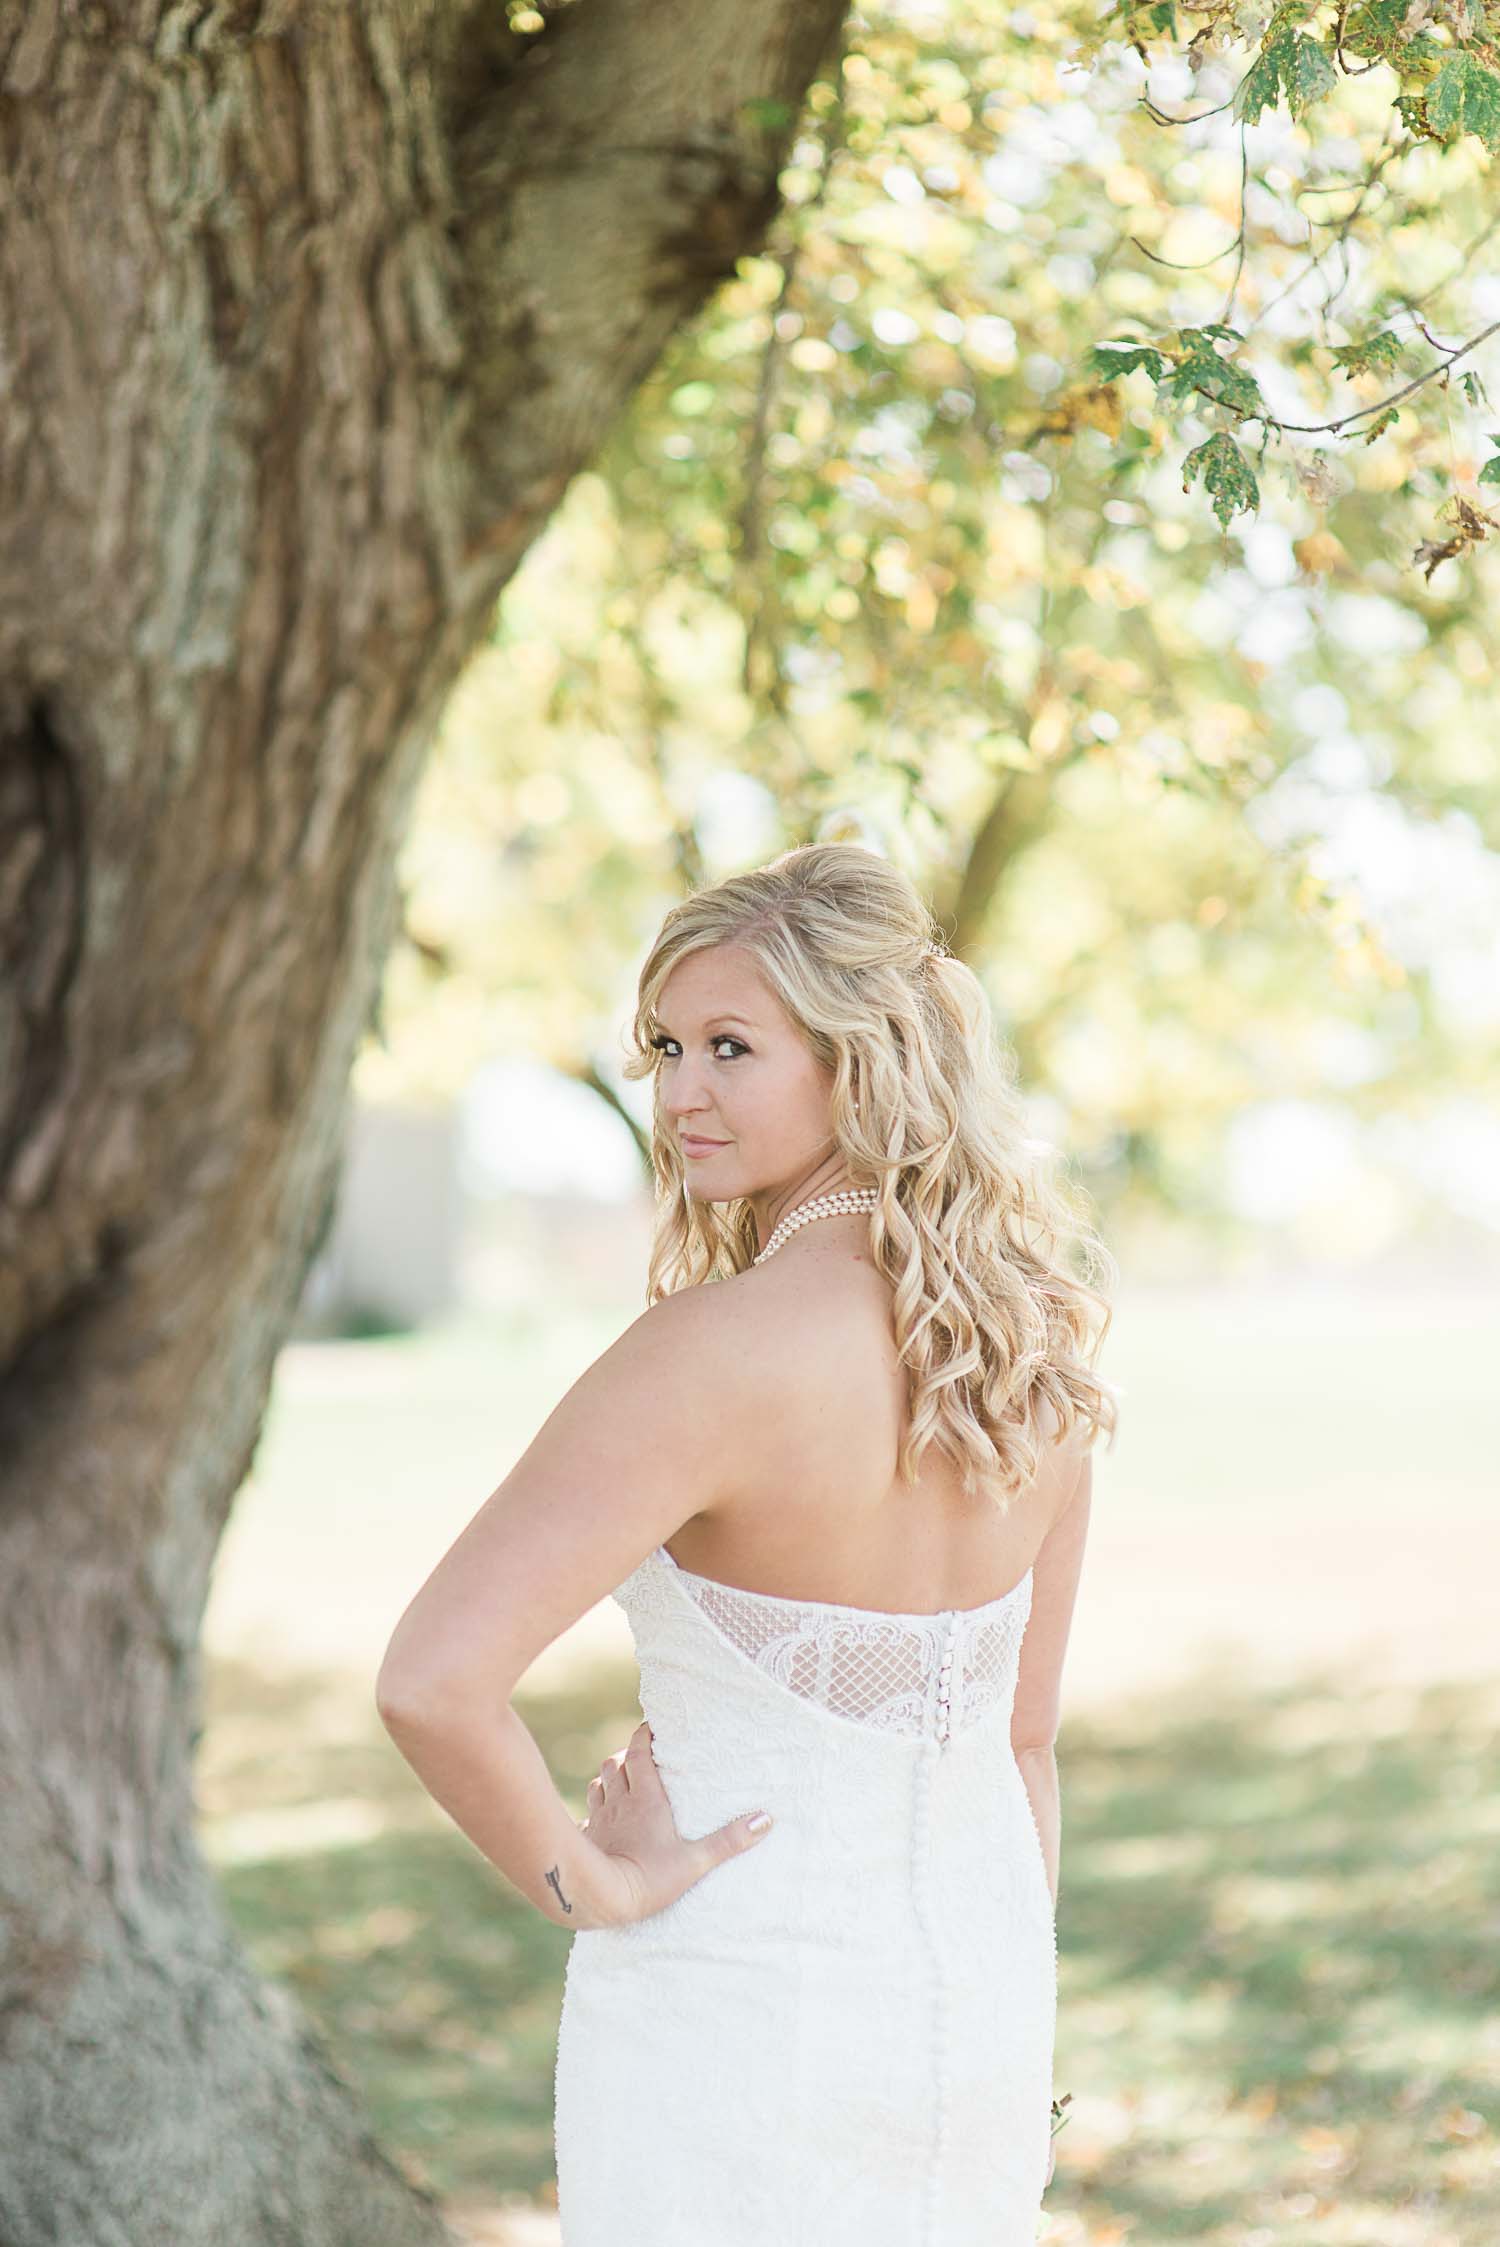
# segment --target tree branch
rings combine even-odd
[[[630,1133],[648,1185],[654,1185],[651,1133],[642,1127],[591,1058],[585,1058],[572,1066],[570,1072],[576,1081],[592,1090],[626,1126]]]
[[[595,1],[554,18],[518,57],[499,51],[481,12],[469,19],[482,46],[460,37],[451,60],[456,247],[473,421],[468,435],[470,555],[491,552],[528,528],[590,456],[675,329],[762,239],[779,205],[779,176],[807,89],[842,22],[848,0],[660,0],[649,11]]]

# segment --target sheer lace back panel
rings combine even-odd
[[[725,1639],[785,1688],[844,1719],[887,1731],[945,1739],[983,1720],[998,1704],[1012,1705],[1020,1646],[1030,1608],[1031,1569],[1006,1596],[977,1608],[906,1614],[808,1601],[788,1601],[721,1583],[682,1568],[662,1545],[652,1554]]]

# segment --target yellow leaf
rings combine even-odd
[[[1300,569],[1308,575],[1347,578],[1357,574],[1341,542],[1330,531],[1318,530],[1293,543],[1293,552]]]
[[[1053,695],[1043,701],[1034,718],[1027,737],[1030,746],[1038,758],[1045,759],[1056,753],[1066,741],[1068,732],[1068,714],[1067,705],[1061,696]]]
[[[1122,425],[1123,407],[1117,393],[1119,386],[1113,382],[1076,387],[1064,392],[1038,425],[1041,434],[1070,437],[1080,427],[1098,428],[1112,438],[1118,436]]]

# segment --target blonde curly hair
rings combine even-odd
[[[938,927],[907,876],[864,843],[828,842],[799,847],[696,893],[669,911],[641,969],[624,1075],[639,1080],[658,1066],[656,1002],[669,972],[688,954],[731,943],[751,957],[818,1061],[833,1073],[829,1126],[853,1186],[874,1185],[880,1200],[870,1216],[870,1250],[892,1286],[895,1343],[910,1376],[910,1410],[897,1469],[909,1482],[932,1441],[961,1467],[965,1494],[983,1490],[1003,1506],[1036,1475],[1044,1442],[1061,1441],[1080,1423],[1115,1438],[1118,1392],[1092,1370],[1113,1315],[1104,1291],[1118,1276],[1113,1258],[1051,1171],[1055,1150],[1027,1133],[1011,1050],[999,1041],[984,988],[970,968],[944,949]],[[655,1102],[651,1142],[659,1205],[648,1270],[648,1305],[684,1287],[745,1272],[760,1246],[748,1200],[716,1205],[686,1195],[682,1149]]]

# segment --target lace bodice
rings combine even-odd
[[[1020,1646],[1030,1606],[1031,1570],[1003,1597],[978,1607],[926,1614],[866,1609],[811,1600],[792,1601],[733,1587],[682,1568],[662,1544],[641,1566],[663,1568],[731,1644],[785,1688],[844,1719],[890,1732],[946,1739],[978,1721],[1000,1701],[1010,1704]]]

